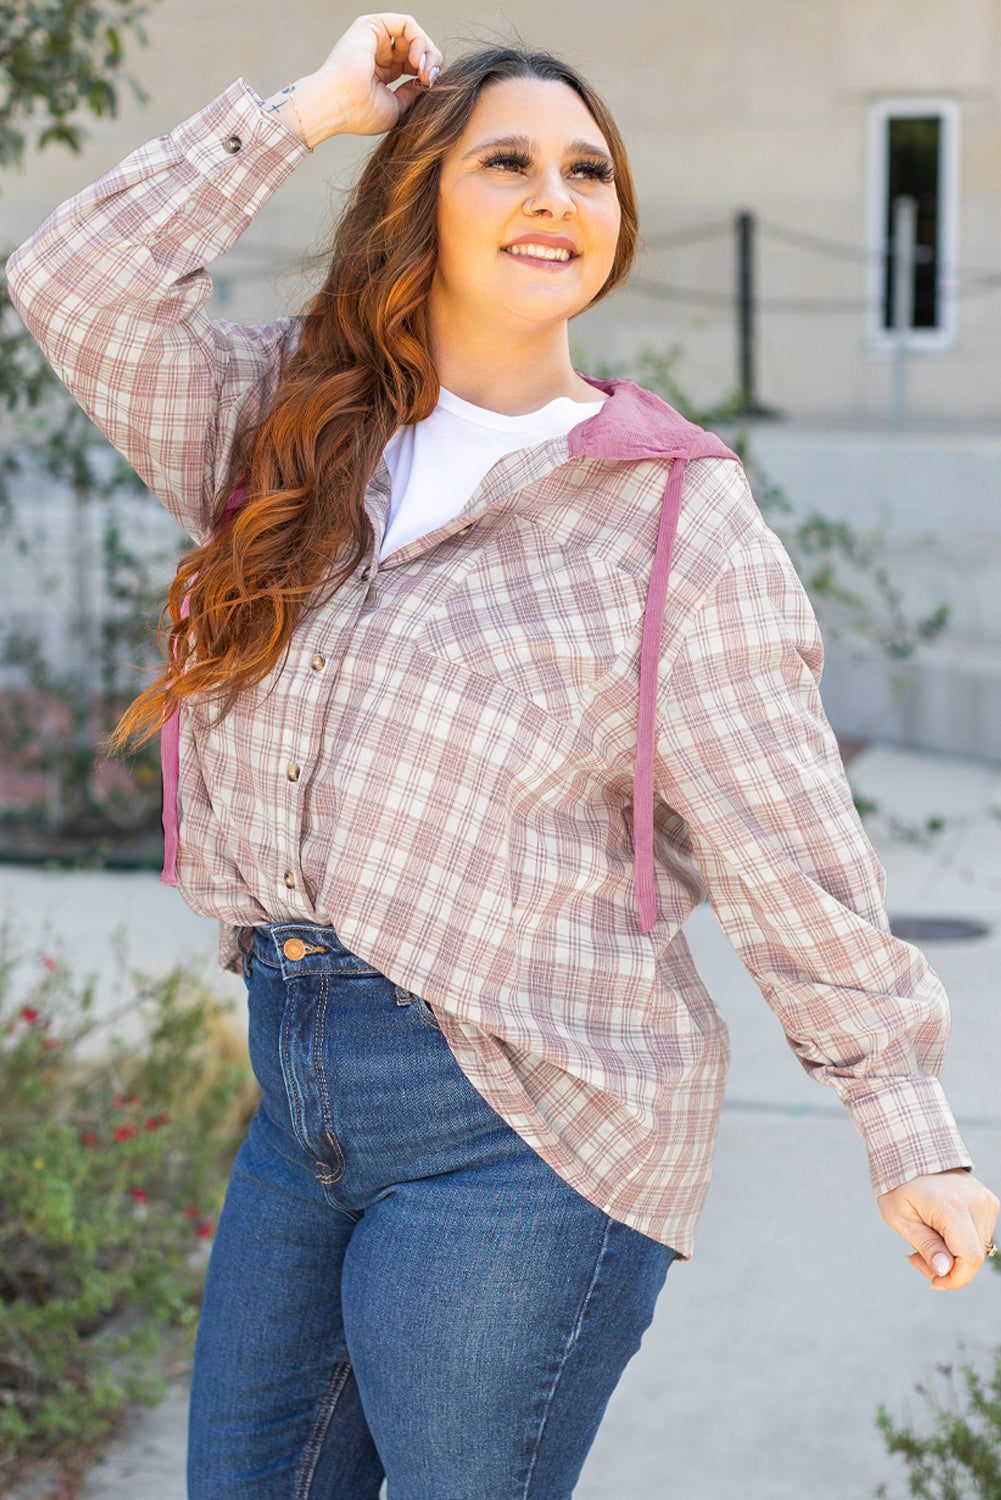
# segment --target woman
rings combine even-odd
[[[411,16],[385,14],[356,20],[317,71],[263,103],[242,82],[58,210],[8,265],[12,297],[64,380],[197,541],[170,593],[170,667],[123,720],[122,739],[166,726],[168,864],[175,856],[169,736],[179,738],[179,885],[195,909],[221,918],[224,961],[247,975],[251,1052],[263,1100],[235,1166],[207,1277],[192,1396],[189,1484],[192,1497],[375,1497],[385,1472],[390,1500],[491,1500],[569,1497],[611,1390],[639,1341],[672,1258],[687,1255],[708,1182],[725,1066],[725,1030],[691,963],[680,927],[706,892],[808,1071],[836,1087],[867,1141],[881,1210],[934,1287],[963,1286],[989,1251],[998,1201],[968,1175],[969,1160],[936,1079],[945,1037],[945,998],[919,953],[887,935],[878,866],[860,829],[816,691],[821,649],[802,591],[726,447],[629,382],[585,380],[569,362],[567,321],[625,279],[637,234],[629,166],[609,111],[572,69],[553,59],[499,49],[442,68],[440,52]],[[340,224],[326,282],[302,318],[253,329],[207,320],[205,263],[224,251],[309,150],[342,132],[382,134]]]

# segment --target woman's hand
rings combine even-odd
[[[358,17],[343,35],[318,70],[293,84],[295,114],[290,114],[288,104],[282,109],[282,118],[301,134],[310,148],[334,134],[378,135],[390,129],[411,105],[423,88],[432,86],[443,64],[442,54],[412,16],[396,13],[379,13]],[[406,76],[409,80],[394,90],[387,86]]]
[[[969,1283],[985,1259],[985,1246],[991,1243],[1000,1205],[995,1195],[964,1170],[957,1169],[918,1177],[879,1197],[877,1202],[885,1222],[915,1248],[909,1260],[928,1279],[934,1289],[957,1289]]]

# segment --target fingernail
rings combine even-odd
[[[438,67],[433,67],[429,75],[428,86],[433,87],[440,77],[441,69]]]
[[[932,1267],[936,1274],[944,1277],[950,1273],[952,1266],[952,1261],[949,1255],[943,1252],[940,1252],[932,1257]]]
[[[423,74],[425,70],[427,55],[425,51],[421,55],[419,66],[419,73]]]

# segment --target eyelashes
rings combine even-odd
[[[486,155],[480,159],[480,164],[484,167],[490,167],[520,170],[526,170],[531,163],[526,154],[509,151],[504,151]]]
[[[607,184],[614,182],[615,178],[614,169],[610,163],[593,160],[584,160],[574,165],[573,171],[589,179]]]
[[[599,158],[581,158],[570,165],[569,174],[589,181],[611,184],[615,179],[615,172],[611,163]],[[527,171],[531,165],[531,161],[527,154],[516,151],[504,151],[486,155],[479,161],[483,167],[520,171]]]

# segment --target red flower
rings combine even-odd
[[[55,959],[49,956],[44,956],[42,960],[44,967],[51,972],[57,968],[57,963]]]
[[[184,1210],[185,1214],[189,1219],[194,1220],[199,1217],[199,1210],[197,1206],[193,1204],[189,1204]]]
[[[35,1025],[38,1019],[38,1012],[33,1008],[29,1006],[24,1006],[20,1012],[21,1018],[27,1025]]]
[[[133,1096],[127,1102],[128,1107],[132,1109],[138,1109],[140,1106],[140,1102],[138,1098]]]
[[[114,1094],[112,1103],[115,1109],[121,1109],[124,1105],[124,1100],[123,1096],[119,1094]]]
[[[214,1224],[210,1221],[203,1221],[198,1225],[197,1230],[198,1237],[204,1239],[213,1237],[214,1233]]]
[[[148,1195],[141,1187],[133,1186],[129,1190],[132,1197],[139,1203],[144,1203],[148,1201]]]
[[[155,1117],[149,1117],[145,1123],[145,1128],[151,1132],[158,1130],[160,1127],[160,1120]]]
[[[44,1046],[46,1049],[53,1050],[58,1048],[60,1044],[58,1039],[54,1037],[47,1037],[44,1042]]]
[[[125,1126],[116,1128],[114,1136],[117,1141],[123,1141],[134,1138],[138,1135],[138,1131],[135,1125],[131,1123]]]
[[[88,1147],[96,1147],[98,1143],[98,1138],[94,1132],[88,1131],[82,1134],[80,1138],[81,1145]]]
[[[160,1125],[165,1126],[169,1125],[171,1122],[171,1115],[164,1111],[159,1117],[159,1121]]]

